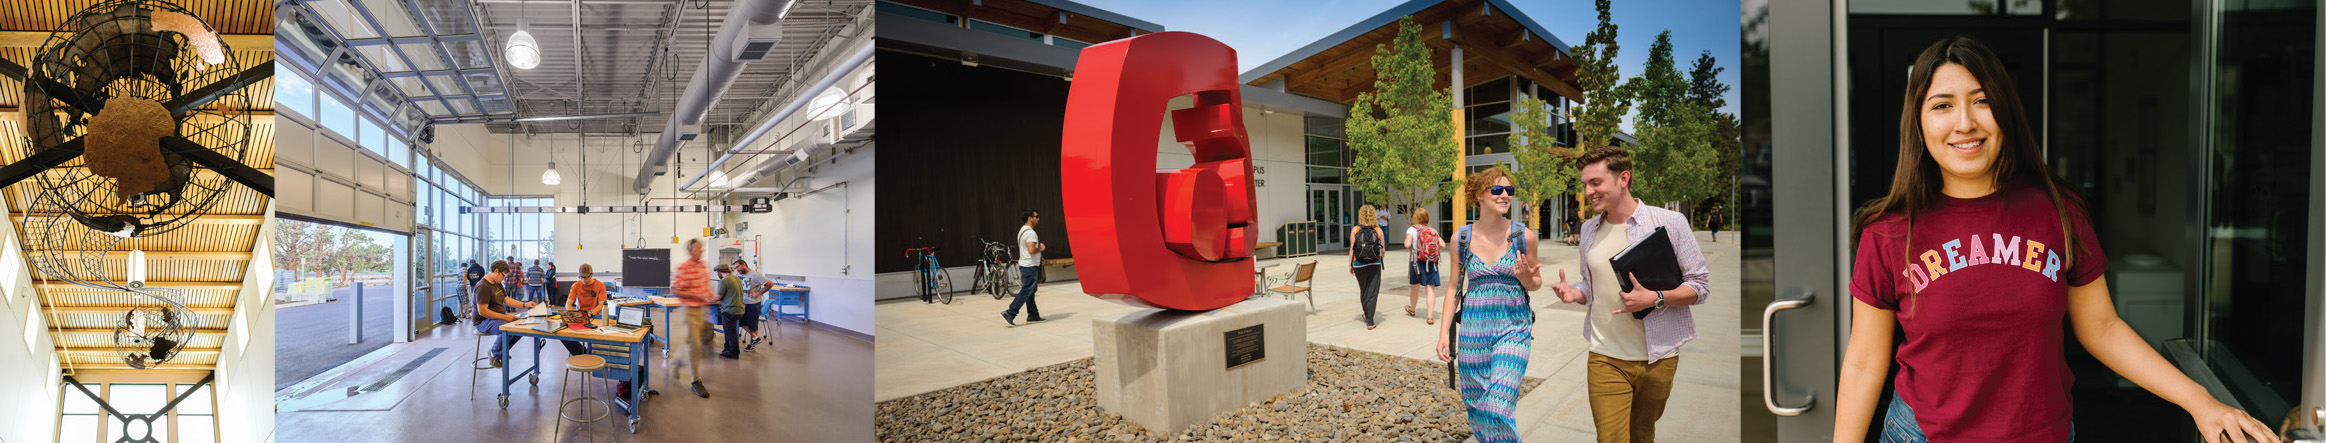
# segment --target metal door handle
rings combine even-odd
[[[1798,407],[1788,407],[1780,406],[1775,398],[1773,361],[1777,358],[1773,346],[1776,328],[1772,325],[1773,317],[1778,311],[1800,308],[1810,304],[1814,297],[1814,290],[1808,290],[1799,298],[1779,300],[1772,302],[1765,308],[1762,318],[1762,347],[1763,353],[1761,367],[1764,405],[1772,413],[1781,417],[1799,416],[1813,408],[1815,402],[1814,393],[1810,394],[1808,401]]]

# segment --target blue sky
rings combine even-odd
[[[1080,3],[1163,25],[1169,30],[1200,33],[1226,43],[1238,51],[1240,71],[1246,71],[1394,7],[1408,0],[1323,0],[1317,1],[1255,0],[1075,0]],[[1618,28],[1618,64],[1624,78],[1640,74],[1656,34],[1666,29],[1673,30],[1674,58],[1683,76],[1701,52],[1711,50],[1718,66],[1726,68],[1718,77],[1731,88],[1723,111],[1735,114],[1740,101],[1736,87],[1739,82],[1740,4],[1737,0],[1630,0],[1612,2],[1612,17]],[[1595,2],[1587,0],[1508,0],[1519,10],[1569,46],[1578,45],[1597,24]]]

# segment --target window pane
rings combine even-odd
[[[387,157],[387,150],[385,146],[386,137],[383,130],[369,119],[359,119],[359,125],[362,131],[359,137],[361,144],[365,149],[383,157]]]
[[[77,443],[98,443],[99,418],[94,415],[67,415],[62,417],[61,429],[59,429],[59,441]]]
[[[1307,164],[1315,166],[1340,167],[1347,166],[1343,159],[1344,147],[1342,140],[1313,136],[1306,137]]]
[[[180,414],[209,414],[213,412],[211,392],[207,384],[193,390],[190,397],[179,403],[175,410]],[[180,385],[181,390],[186,385]]]
[[[215,417],[210,415],[187,415],[181,414],[178,418],[178,443],[212,443],[216,442],[215,425]]]
[[[337,133],[342,137],[349,140],[357,140],[357,120],[359,120],[354,111],[345,104],[335,99],[326,99],[318,101],[321,124],[331,131]]]
[[[101,412],[94,400],[83,394],[77,389],[62,389],[65,398],[63,414],[95,414]]]
[[[409,146],[400,140],[390,137],[387,141],[388,150],[387,155],[390,161],[395,164],[409,169],[411,167],[409,155]]]
[[[1307,116],[1304,121],[1304,127],[1307,134],[1324,136],[1336,138],[1346,138],[1345,119],[1317,116]]]
[[[311,118],[315,117],[313,85],[304,78],[295,74],[274,76],[276,109],[294,111],[299,115]]]
[[[142,414],[158,412],[168,401],[166,387],[162,385],[146,385],[114,384],[107,402],[117,411],[128,414]]]
[[[1467,135],[1477,135],[1500,134],[1511,132],[1510,112],[1512,108],[1510,102],[1469,107],[1469,113],[1471,119],[1467,128]]]

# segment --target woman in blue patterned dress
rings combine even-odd
[[[1442,321],[1437,350],[1441,361],[1454,361],[1458,353],[1459,387],[1476,440],[1487,443],[1520,441],[1513,416],[1519,388],[1531,351],[1533,314],[1527,294],[1543,285],[1536,259],[1537,244],[1533,231],[1508,218],[1516,192],[1506,172],[1498,166],[1469,175],[1463,191],[1479,203],[1479,219],[1474,224],[1461,227],[1456,235],[1457,265],[1455,275],[1461,276],[1463,297],[1448,297],[1440,316],[1459,316],[1457,321]]]

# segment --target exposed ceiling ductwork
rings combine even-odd
[[[648,153],[633,186],[642,195],[648,189],[652,179],[668,171],[668,163],[679,146],[700,136],[706,115],[742,73],[745,63],[759,62],[780,39],[784,12],[791,7],[792,0],[740,0],[733,11],[722,23],[712,43],[712,49],[697,68],[654,147]]]

